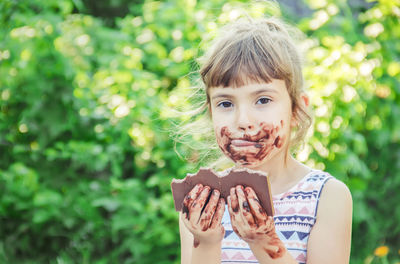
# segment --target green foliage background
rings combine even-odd
[[[152,1],[30,0],[1,0],[0,8],[0,263],[179,263],[179,239],[177,214],[173,208],[170,182],[173,177],[181,178],[188,172],[199,166],[178,158],[168,131],[173,129],[171,122],[176,120],[168,109],[178,107],[188,96],[186,88],[192,85],[188,73],[196,68],[194,61],[201,53],[202,40],[213,34],[217,27],[236,17],[243,8],[256,17],[268,13],[280,15],[300,28],[309,38],[304,43],[308,64],[304,70],[315,113],[314,133],[305,148],[297,154],[298,159],[314,167],[326,170],[350,186],[354,201],[353,234],[351,263],[395,263],[400,260],[400,208],[397,204],[400,200],[400,61],[400,4],[399,0],[361,1],[310,0],[294,7],[282,2],[282,14],[259,3],[183,0]],[[382,245],[390,247],[389,255],[383,258],[373,257],[374,249]],[[180,153],[187,153],[186,146],[178,145]]]

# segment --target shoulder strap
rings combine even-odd
[[[320,198],[322,191],[327,181],[334,178],[333,176],[326,172],[321,172],[317,174],[315,178],[318,183],[319,187],[316,194],[317,200],[314,217],[316,217]]]

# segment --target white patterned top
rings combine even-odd
[[[309,235],[316,219],[318,204],[323,187],[328,180],[334,177],[327,173],[319,170],[313,170],[305,176],[298,183],[285,193],[273,196],[273,202],[275,211],[274,220],[277,234],[283,242],[290,253],[300,264],[305,264],[307,256],[307,244]],[[239,238],[232,228],[229,213],[226,204],[226,209],[222,220],[222,224],[226,231],[225,236],[222,242],[222,252],[221,263],[258,263],[247,243]]]

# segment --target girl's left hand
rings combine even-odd
[[[230,189],[230,196],[227,197],[228,203],[228,208],[230,215],[232,227],[236,234],[242,239],[248,243],[250,247],[261,247],[273,259],[281,257],[286,251],[286,249],[282,241],[280,240],[275,231],[274,221],[272,216],[268,216],[262,207],[253,189],[250,187],[243,188],[243,186],[239,185]]]

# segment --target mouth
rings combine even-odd
[[[235,147],[253,147],[260,148],[263,146],[257,141],[250,141],[242,139],[234,139],[231,141],[231,145]]]

